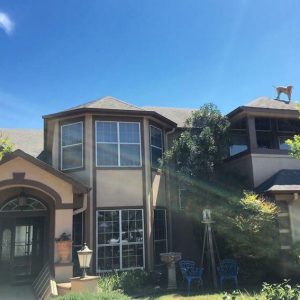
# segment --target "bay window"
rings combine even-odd
[[[127,122],[105,121],[96,121],[96,162],[97,166],[112,167],[133,167],[141,165],[141,153],[140,130],[140,123],[136,122]]]
[[[144,268],[144,230],[143,209],[126,209],[124,210],[101,210],[97,211],[97,272],[102,272],[114,270],[124,270],[129,269]]]
[[[83,167],[83,122],[78,122],[74,123],[68,124],[61,126],[61,170],[67,170],[74,169]]]
[[[150,128],[150,138],[151,166],[155,168],[158,168],[159,166],[159,161],[162,157],[163,153],[163,138],[162,131],[161,129],[151,125]]]

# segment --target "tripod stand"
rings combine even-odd
[[[213,234],[212,228],[212,224],[214,223],[211,218],[211,211],[208,209],[204,209],[203,212],[203,220],[202,222],[205,226],[203,242],[202,254],[201,259],[201,265],[203,268],[204,264],[204,257],[206,254],[208,270],[212,276],[214,288],[218,287],[217,277],[216,266],[216,257],[220,263],[220,259],[215,238]]]

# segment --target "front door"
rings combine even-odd
[[[29,217],[25,218],[1,218],[0,225],[0,276],[3,282],[9,280],[15,283],[20,283],[32,281],[38,273],[42,267],[44,258],[44,235],[45,217]]]

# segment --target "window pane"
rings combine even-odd
[[[270,122],[271,120],[267,118],[255,118],[255,124],[256,130],[270,130],[271,128],[271,122]]]
[[[76,124],[71,124],[62,126],[61,135],[62,133],[62,146],[65,146],[75,144],[82,143],[82,123],[74,123]]]
[[[140,145],[130,144],[121,144],[120,147],[120,162],[121,166],[140,166]]]
[[[299,125],[298,121],[292,120],[287,120],[281,119],[283,120],[277,120],[277,125],[278,131],[289,132],[296,132],[299,128],[298,123]]]
[[[82,167],[82,145],[74,145],[76,146],[71,146],[64,148],[62,148],[62,169],[69,169]]]
[[[257,132],[257,143],[259,148],[264,148],[271,149],[272,147],[272,139],[271,135],[267,133]]]
[[[96,132],[97,136],[96,141],[99,142],[117,142],[117,122],[97,122],[97,128]]]
[[[137,123],[119,123],[119,130],[120,142],[123,143],[139,143],[140,141],[139,128],[139,124]]]
[[[248,146],[247,145],[247,135],[241,135],[243,134],[238,135],[236,134],[232,134],[231,137],[230,154],[230,156],[232,156],[239,153],[244,151],[247,150]]]
[[[143,246],[142,244],[139,244],[135,245],[123,245],[122,250],[122,258],[123,264],[122,268],[132,268],[143,267]]]
[[[163,158],[162,157],[162,150],[154,147],[151,147],[151,163],[153,167],[159,167],[159,159]]]
[[[98,248],[98,266],[98,271],[107,271],[115,269],[133,268],[142,267],[144,266],[143,241],[143,222],[141,219],[142,209],[133,209],[131,210],[98,211],[98,242],[97,240]],[[119,218],[121,213],[121,231],[120,233]],[[120,266],[120,254],[124,265]]]
[[[150,129],[151,141],[151,145],[161,148],[162,148],[162,130],[158,128],[151,126]]]
[[[166,223],[165,214],[165,210],[159,209],[161,210],[155,209],[154,212],[154,240],[162,240],[166,239]]]
[[[114,166],[118,165],[118,145],[116,144],[97,144],[97,166]]]
[[[290,150],[290,146],[284,142],[287,141],[285,140],[292,138],[288,136],[279,136],[279,148],[282,150]]]

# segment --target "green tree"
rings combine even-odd
[[[14,148],[14,144],[11,142],[9,138],[4,136],[0,133],[0,159],[1,161],[4,156],[4,155],[12,152]]]
[[[230,124],[226,116],[222,116],[215,104],[204,104],[199,110],[194,111],[192,115],[186,122],[187,128],[174,143],[171,149],[166,152],[164,158],[164,164],[176,171],[185,174],[194,178],[205,176],[211,176],[214,172],[215,168],[221,164],[223,160],[227,155],[229,142],[229,130]]]
[[[288,154],[292,155],[290,156],[298,160],[300,160],[300,135],[293,135],[295,136],[291,139],[289,139],[285,142],[290,146],[290,153]]]

